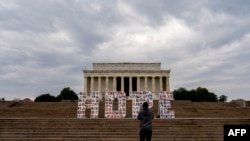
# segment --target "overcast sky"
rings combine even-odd
[[[170,86],[172,91],[181,87],[191,90],[199,87],[204,87],[219,96],[224,95],[228,96],[228,100],[240,98],[250,100],[250,1],[244,0],[227,0],[223,1],[207,0],[154,0],[45,0],[0,0],[0,98],[3,97],[7,100],[29,98],[33,99],[41,94],[48,93],[57,96],[63,88],[70,87],[77,93],[83,91],[83,69],[92,69],[92,62],[161,62],[162,69],[170,69]]]

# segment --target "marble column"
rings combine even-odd
[[[98,92],[101,93],[101,77],[98,77]]]
[[[155,77],[152,77],[152,93],[155,93]]]
[[[109,90],[109,77],[106,77],[106,92],[110,91]]]
[[[95,77],[91,76],[91,81],[90,92],[92,93],[94,90],[94,78]]]
[[[159,83],[160,87],[160,91],[164,91],[163,90],[162,77],[162,76],[159,77],[160,85]]]
[[[122,75],[121,80],[121,91],[124,92],[124,77]]]
[[[116,77],[113,77],[113,91],[117,91],[116,84]]]
[[[145,86],[144,87],[145,91],[148,91],[148,81],[147,76],[145,77],[144,78],[145,84],[144,82]]]
[[[140,77],[137,77],[137,91],[140,91]]]

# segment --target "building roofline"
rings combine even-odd
[[[172,71],[170,70],[83,70],[83,73],[122,73],[126,72],[124,73],[128,72],[131,73],[129,72],[138,73],[145,73],[143,72],[148,73],[153,73],[162,72],[169,73]]]
[[[161,64],[161,62],[113,62],[107,63],[97,62],[92,63],[95,64]]]

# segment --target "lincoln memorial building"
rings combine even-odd
[[[171,70],[161,70],[161,63],[93,63],[93,70],[83,70],[84,76],[84,91],[89,95],[91,92],[96,91],[102,95],[109,91],[124,91],[128,97],[131,96],[133,91],[152,91],[154,98],[158,98],[159,91],[170,91],[169,76]]]

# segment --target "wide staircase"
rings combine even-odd
[[[77,119],[73,118],[59,119],[49,119],[45,118],[41,119],[35,118],[27,119],[14,119],[0,119],[0,141],[40,141],[45,140],[50,141],[81,141],[139,141],[139,126],[138,128],[139,122],[135,119]],[[152,141],[223,141],[223,125],[228,124],[250,124],[250,119],[248,118],[202,118],[197,119],[187,118],[181,119],[178,118],[174,119],[155,119],[153,122],[153,132]]]
[[[16,103],[2,104],[0,107],[0,141],[139,141],[139,121],[136,119],[131,119],[131,101],[127,101],[127,118],[123,119],[107,119],[103,118],[104,112],[104,108],[103,103],[100,103],[100,110],[99,114],[101,118],[97,119],[77,119],[76,116],[77,103],[73,102],[65,103]],[[187,101],[173,101],[172,106],[176,113],[176,118],[172,119],[163,119],[157,118],[157,101],[154,101],[154,109],[150,109],[155,113],[155,118],[153,121],[153,132],[152,141],[223,141],[223,126],[227,124],[243,124],[250,125],[250,108],[242,108],[230,103],[209,103],[211,102],[198,103]],[[89,112],[85,115],[89,116]],[[114,103],[115,106],[118,103]]]

